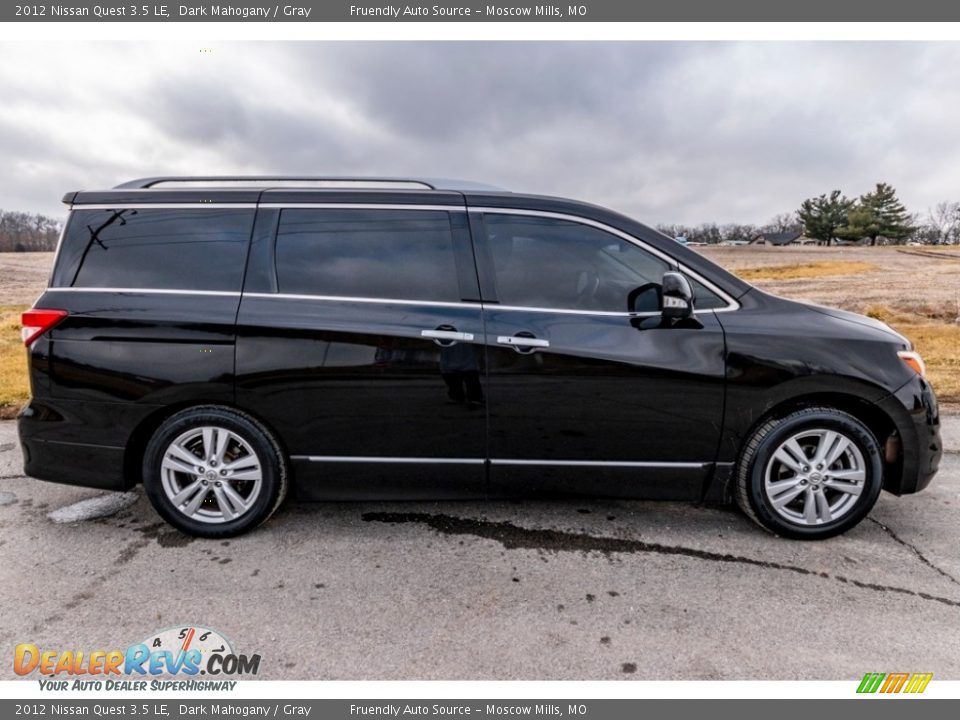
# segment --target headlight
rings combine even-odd
[[[926,369],[925,364],[920,354],[914,351],[898,351],[898,355],[904,363],[920,376],[925,378],[925,373]]]

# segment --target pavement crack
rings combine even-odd
[[[551,552],[595,552],[605,555],[646,553],[687,557],[706,561],[746,565],[766,569],[818,577],[876,592],[906,595],[953,607],[960,608],[960,601],[906,588],[862,581],[826,572],[810,570],[799,566],[737,555],[662,544],[633,539],[596,536],[581,532],[526,528],[508,522],[461,518],[444,514],[380,512],[368,512],[361,515],[363,521],[393,524],[416,523],[425,525],[440,533],[450,535],[468,535],[496,541],[508,549],[529,549]]]
[[[880,527],[889,537],[899,544],[911,551],[922,563],[957,585],[960,585],[960,581],[951,574],[940,567],[927,558],[919,548],[899,536],[889,527],[883,523],[871,517],[865,518]]]
[[[22,475],[14,475],[0,476],[0,480],[23,479],[28,479],[28,476],[20,474]]]

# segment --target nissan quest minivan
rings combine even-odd
[[[37,479],[122,491],[140,482],[159,514],[184,533],[221,538],[248,531],[269,518],[291,489],[301,499],[378,500],[581,496],[737,503],[750,518],[779,536],[822,539],[849,530],[868,514],[882,489],[899,496],[924,489],[937,471],[941,451],[937,402],[910,342],[882,323],[852,313],[785,300],[761,291],[651,228],[602,207],[563,199],[516,194],[467,183],[414,180],[201,177],[143,179],[107,191],[70,192],[63,199],[70,209],[49,286],[22,319],[33,395],[18,420],[26,473]]]

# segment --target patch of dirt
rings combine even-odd
[[[0,306],[11,305],[32,305],[47,285],[52,268],[54,256],[54,252],[36,252],[34,253],[0,253]]]
[[[960,255],[942,254],[934,255],[926,252],[906,253],[895,247],[791,247],[784,248],[756,246],[721,247],[704,247],[692,248],[733,272],[748,268],[807,265],[829,262],[866,263],[875,266],[874,270],[849,275],[812,277],[792,279],[750,279],[751,284],[769,292],[791,298],[866,314],[873,307],[889,307],[904,313],[939,321],[954,321],[960,314]]]

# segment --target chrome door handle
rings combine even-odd
[[[474,335],[471,333],[466,333],[453,330],[421,330],[421,337],[450,342],[470,342],[474,340]]]
[[[497,339],[498,344],[511,346],[517,349],[523,349],[546,348],[550,347],[550,341],[538,338],[519,336],[498,336]]]

